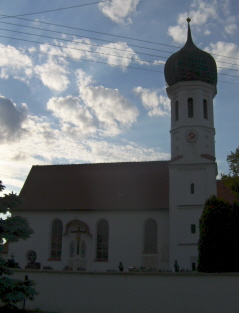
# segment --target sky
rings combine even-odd
[[[164,65],[168,57],[184,45],[187,34],[187,25],[186,18],[190,15],[193,40],[198,47],[211,53],[217,62],[218,74],[217,94],[214,100],[214,118],[216,133],[216,155],[219,173],[228,173],[227,155],[238,147],[239,87],[239,0],[159,0],[155,1],[143,0],[110,0],[102,2],[93,0],[53,0],[49,1],[15,0],[0,2],[0,179],[6,187],[5,193],[13,191],[19,193],[30,170],[33,165],[166,160],[170,160],[170,103],[166,93],[166,85],[164,75]]]

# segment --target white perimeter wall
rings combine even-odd
[[[239,284],[239,278],[238,274],[211,274],[167,273],[150,274],[138,273],[77,273],[73,272],[69,273],[52,271],[52,272],[32,270],[25,271],[21,270],[16,270],[12,278],[23,279],[26,275],[37,283],[35,287],[39,294],[33,302],[29,301],[26,302],[26,308],[31,309],[37,308],[51,312],[64,313],[158,313],[232,313],[239,312],[239,302],[238,298]]]

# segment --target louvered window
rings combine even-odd
[[[207,101],[205,98],[203,101],[203,110],[204,118],[207,119],[208,119],[208,108]]]
[[[188,116],[189,118],[193,118],[194,116],[194,111],[193,102],[193,98],[188,98]]]

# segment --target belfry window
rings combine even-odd
[[[56,220],[52,223],[51,234],[51,245],[50,256],[52,259],[59,260],[61,259],[62,247],[62,239],[63,225],[61,220]]]
[[[192,195],[193,194],[195,193],[195,187],[193,182],[190,187],[190,191]]]
[[[109,225],[107,221],[105,220],[100,220],[97,226],[97,233],[96,252],[96,260],[99,261],[108,261],[108,251],[109,233]]]
[[[157,224],[155,220],[153,219],[149,219],[145,222],[144,231],[144,248],[143,253],[150,254],[158,253],[157,252]]]
[[[203,111],[204,119],[208,119],[208,108],[207,101],[205,98],[203,101]]]
[[[191,233],[194,234],[196,233],[196,225],[195,224],[191,224]]]
[[[188,98],[188,116],[189,118],[193,118],[194,116],[193,100],[193,99],[194,98]]]
[[[175,121],[178,121],[179,119],[179,104],[177,100],[175,103]]]

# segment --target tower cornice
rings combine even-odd
[[[179,82],[171,86],[166,88],[167,95],[169,96],[182,89],[196,89],[200,88],[212,93],[212,94],[214,98],[217,93],[217,89],[216,86],[205,82],[199,81],[187,81],[183,82]]]

